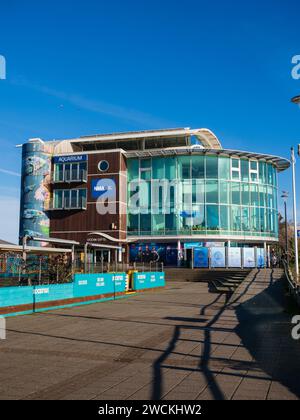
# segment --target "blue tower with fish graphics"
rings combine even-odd
[[[51,154],[47,152],[46,146],[41,140],[37,139],[23,145],[22,152],[22,168],[21,191],[20,222],[19,237],[20,235],[20,242],[25,235],[42,238],[49,238],[50,220],[47,212],[50,199],[50,192],[49,188],[51,179]],[[31,243],[31,245],[37,245],[37,243]]]

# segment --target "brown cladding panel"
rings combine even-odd
[[[67,239],[73,239],[81,242],[85,242],[89,232],[100,231],[108,234],[116,238],[122,239],[126,239],[126,195],[127,185],[126,176],[123,175],[119,176],[120,169],[126,171],[126,162],[124,156],[119,152],[100,153],[90,154],[88,158],[88,182],[84,185],[88,191],[87,197],[88,201],[87,210],[71,211],[53,211],[49,214],[51,218],[50,225],[51,236]],[[101,215],[97,212],[96,203],[96,199],[92,199],[91,188],[91,181],[98,178],[106,178],[113,179],[116,184],[116,214],[111,214]],[[109,164],[109,170],[104,173],[98,169],[98,165],[101,160],[107,160]],[[119,193],[121,189],[121,196],[124,203],[119,203]],[[115,224],[118,230],[112,230],[112,224]],[[120,211],[124,213],[122,216]]]

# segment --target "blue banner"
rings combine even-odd
[[[208,248],[203,247],[201,248],[195,248],[194,251],[194,267],[197,268],[207,268],[209,267]]]
[[[211,267],[214,268],[225,268],[226,266],[226,262],[225,258],[226,252],[225,247],[215,247],[211,248]]]

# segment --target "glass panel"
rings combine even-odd
[[[65,166],[65,170],[64,177],[65,181],[70,181],[71,179],[71,166],[70,164],[66,164]]]
[[[267,232],[268,230],[268,226],[266,214],[266,210],[264,208],[260,208],[259,211],[260,231],[263,232]]]
[[[238,159],[232,158],[232,168],[239,169],[240,167],[240,160]]]
[[[77,198],[78,190],[72,190],[71,193],[71,206],[72,208],[76,208],[78,207]]]
[[[140,163],[140,167],[143,168],[151,168],[151,159],[141,159]]]
[[[182,157],[181,157],[177,160],[179,160],[179,175],[181,179],[190,179],[191,171],[191,161],[190,157],[186,156]]]
[[[229,204],[229,188],[230,184],[231,183],[222,181],[221,180],[219,189],[220,199],[220,203],[223,204]]]
[[[154,215],[152,219],[153,227],[153,231],[161,233],[164,233],[165,223],[165,216],[161,214],[162,215]]]
[[[171,231],[175,233],[177,229],[176,216],[175,214],[170,214],[165,216],[166,232],[167,234],[167,231]]]
[[[60,164],[56,164],[55,167],[55,181],[59,181],[60,182],[64,180],[63,172],[64,170],[64,165]]]
[[[86,190],[84,189],[80,189],[79,192],[79,207],[86,207]]]
[[[128,214],[128,231],[133,232],[134,232],[138,233],[139,229],[139,215],[134,215],[130,214],[129,216]]]
[[[239,206],[232,206],[231,209],[231,230],[236,231],[240,231],[241,229],[241,210]]]
[[[219,206],[209,205],[207,206],[206,207],[206,216],[207,226],[207,230],[215,230],[219,228]]]
[[[259,185],[259,191],[260,205],[261,207],[265,207],[266,205],[266,187],[261,185]]]
[[[142,235],[142,232],[149,233],[151,232],[151,215],[149,214],[141,214],[140,217],[140,230]]]
[[[87,167],[86,163],[80,163],[79,168],[80,173],[79,174],[79,179],[81,180],[85,180],[87,179],[86,176]]]
[[[192,159],[192,178],[195,179],[203,179],[204,177],[204,156],[193,156]]]
[[[193,206],[193,231],[201,231],[205,230],[205,206],[203,205],[196,205],[198,206]]]
[[[273,184],[273,168],[271,164],[268,164],[267,167],[267,183],[271,185]]]
[[[149,170],[145,170],[147,171],[141,171],[141,175],[140,176],[142,180],[150,181],[151,179],[151,171]]]
[[[176,173],[176,158],[167,158],[165,161],[165,175],[166,179],[173,180],[177,178]]]
[[[218,182],[216,181],[207,181],[206,186],[206,203],[210,203],[214,204],[215,202],[217,205],[218,201]]]
[[[218,179],[218,157],[214,156],[206,156],[206,178],[211,179]]]
[[[70,208],[70,191],[68,190],[64,190],[64,207],[66,208]]]
[[[78,174],[79,165],[77,164],[72,164],[71,177],[72,180],[77,180],[79,179]]]
[[[240,205],[241,203],[240,187],[240,183],[236,183],[232,182],[231,185],[231,198],[232,196],[231,203],[233,204]]]
[[[220,228],[223,230],[230,230],[229,223],[229,207],[227,206],[220,206]]]
[[[249,181],[249,161],[247,160],[241,160],[241,177],[242,181],[250,182]]]
[[[242,222],[242,230],[245,231],[249,231],[250,229],[250,209],[247,207],[242,207],[242,212],[241,216]]]
[[[251,230],[255,232],[259,231],[260,229],[259,211],[259,209],[255,207],[250,209],[251,221]]]
[[[164,159],[162,158],[155,158],[157,159],[152,159],[152,175],[153,179],[164,179],[165,177],[165,170]]]
[[[54,208],[55,208],[59,209],[63,207],[63,191],[61,190],[59,190],[54,192]]]
[[[250,169],[254,171],[257,171],[258,169],[258,162],[256,161],[250,161]]]
[[[129,182],[133,180],[135,180],[139,178],[139,160],[137,159],[129,159],[127,162],[127,167],[128,173],[127,171],[128,180]]]
[[[205,183],[202,181],[196,179],[196,180],[193,181],[193,198],[192,200],[194,204],[197,203],[204,203],[205,201]]]
[[[256,185],[251,185],[251,205],[254,206],[259,206],[259,201],[258,186]]]
[[[242,184],[242,193],[241,191],[242,197],[242,204],[246,206],[250,205],[250,191],[249,184]]]
[[[219,179],[230,179],[230,159],[228,158],[223,157],[219,157]]]

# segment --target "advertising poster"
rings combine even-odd
[[[232,268],[241,268],[241,248],[228,248],[228,266]]]
[[[225,247],[216,247],[218,248],[213,247],[212,249],[211,247],[211,267],[214,268],[224,268],[226,267],[225,254]]]
[[[257,267],[260,268],[264,268],[265,266],[265,252],[263,248],[257,248]]]
[[[195,248],[194,251],[194,267],[197,268],[208,268],[209,266],[208,252],[208,248],[206,248],[202,247],[204,248]]]
[[[253,248],[244,248],[243,252],[244,252],[243,264],[244,268],[255,268],[256,264],[255,263],[255,249]]]

